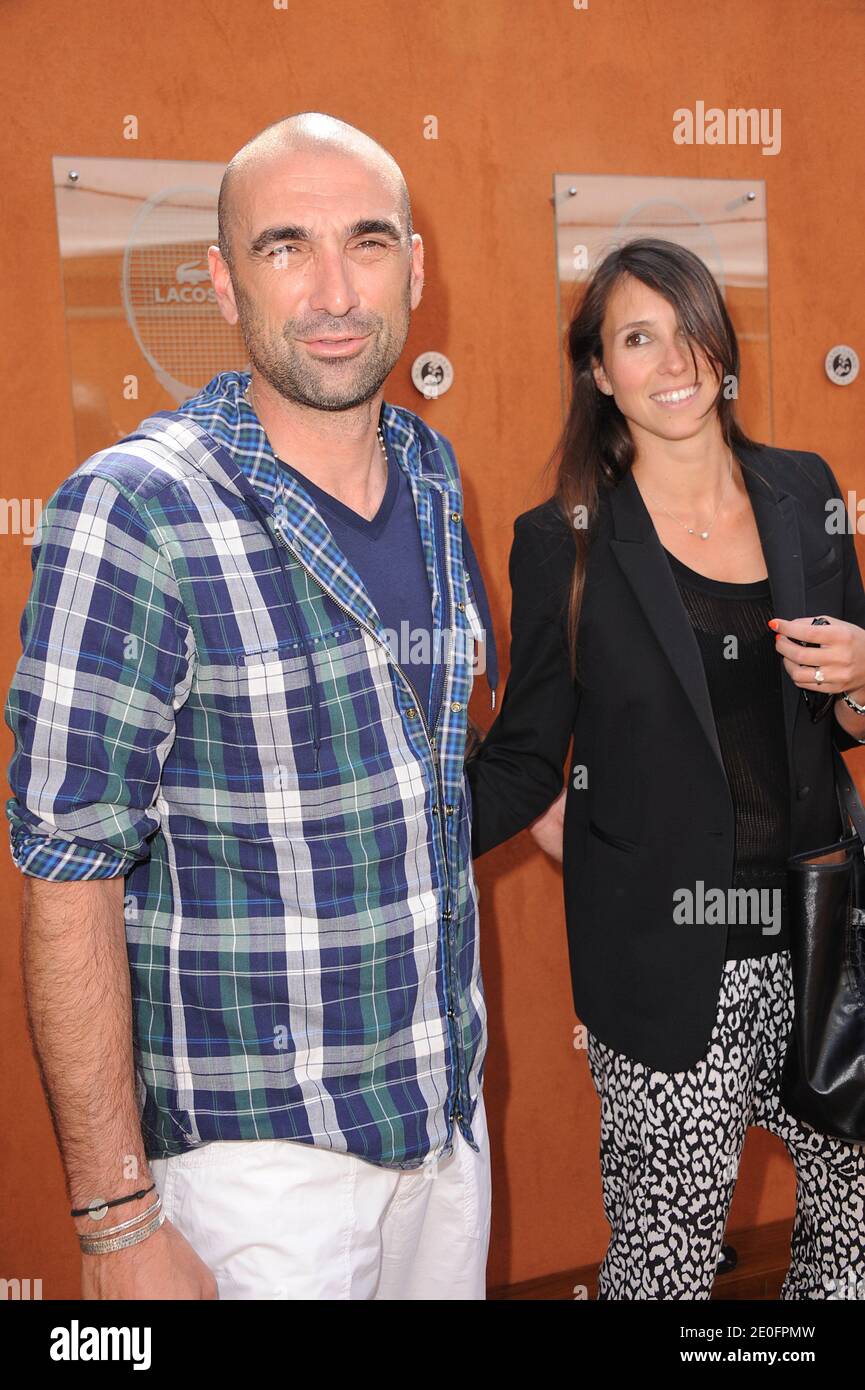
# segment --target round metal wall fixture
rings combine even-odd
[[[416,357],[412,365],[411,373],[412,381],[417,390],[428,399],[434,399],[449,390],[454,381],[454,371],[450,360],[443,354],[433,351],[427,351]]]
[[[854,349],[848,345],[840,344],[831,348],[826,356],[824,364],[827,377],[835,384],[841,386],[850,385],[857,377],[859,370],[859,360],[858,355]]]

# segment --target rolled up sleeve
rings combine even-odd
[[[12,795],[6,804],[13,861],[24,874],[56,881],[122,876],[150,855],[149,841],[161,825],[157,802],[163,765],[176,737],[176,712],[187,698],[194,667],[194,643],[174,576],[143,507],[97,473],[73,473],[44,506],[32,553],[32,585],[20,626],[22,648],[3,713],[15,741],[8,773]]]

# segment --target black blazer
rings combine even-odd
[[[570,738],[564,835],[563,882],[573,995],[577,1016],[601,1041],[660,1071],[688,1070],[705,1054],[714,1023],[726,945],[727,925],[680,926],[673,921],[674,889],[732,886],[734,813],[699,648],[651,517],[630,472],[615,488],[604,490],[588,563],[579,635],[581,680],[574,684],[568,671],[564,609],[575,556],[573,534],[550,500],[516,518],[509,566],[512,594],[510,673],[499,714],[466,770],[472,798],[472,850],[477,857],[529,825],[560,794]],[[826,499],[842,496],[831,469],[819,455],[767,447],[737,450],[759,530],[776,616],[787,619],[825,614],[865,627],[865,599],[852,536],[827,531]],[[818,722],[781,664],[783,708],[790,779],[791,853],[828,844],[841,834],[831,749],[857,746],[830,711]],[[575,789],[571,770],[586,766],[587,788]]]

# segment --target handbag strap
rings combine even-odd
[[[865,845],[865,809],[849,770],[839,750],[833,743],[833,754],[835,765],[835,775],[836,789],[843,822],[846,812],[860,839]]]

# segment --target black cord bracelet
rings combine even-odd
[[[80,1209],[73,1209],[70,1214],[74,1217],[92,1215],[93,1209],[100,1210],[110,1208],[139,1199],[155,1189],[156,1184],[154,1183],[149,1187],[120,1198],[107,1201],[100,1199],[95,1199],[88,1207]]]

